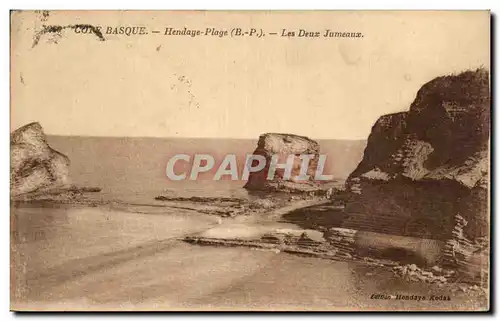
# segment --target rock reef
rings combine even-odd
[[[68,157],[50,147],[47,142],[41,125],[35,122],[24,126],[11,133],[11,159],[10,168],[11,176],[10,178],[11,196],[16,196],[27,193],[34,192],[46,188],[57,188],[69,186],[70,182],[69,175],[69,169],[70,161]]]
[[[344,228],[446,241],[455,237],[453,232],[457,224],[456,214],[468,224],[460,223],[460,236],[472,244],[475,239],[488,237],[489,229],[488,201],[490,106],[489,71],[482,69],[473,71],[466,71],[457,75],[438,77],[425,84],[418,92],[408,112],[401,112],[380,117],[373,127],[361,162],[348,178],[346,188],[349,195],[345,210],[346,218],[342,224]],[[455,258],[464,266],[468,257]]]
[[[189,197],[177,197],[162,195],[155,197],[155,201],[160,201],[167,206],[172,206],[187,209],[195,210],[201,213],[223,217],[234,217],[240,215],[248,215],[260,213],[274,209],[287,203],[289,199],[279,199],[270,197],[254,200],[252,201],[244,198],[228,197],[201,197],[197,196]]]

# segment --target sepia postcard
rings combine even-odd
[[[14,311],[490,311],[490,11],[14,11],[10,14],[10,81],[11,91],[10,120],[10,308]]]

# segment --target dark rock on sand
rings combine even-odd
[[[69,167],[70,161],[68,157],[50,147],[47,142],[42,128],[39,123],[31,123],[14,131],[11,135],[11,163],[10,167],[11,175],[11,196],[15,196],[39,190],[43,188],[51,188],[69,186],[70,182],[69,175]]]
[[[467,71],[457,75],[438,77],[424,85],[419,91],[409,111],[383,116],[373,126],[362,161],[347,180],[346,188],[350,195],[345,210],[347,218],[342,227],[398,235],[421,237],[446,241],[454,237],[452,232],[457,224],[456,214],[468,223],[460,225],[461,237],[473,244],[475,239],[487,237],[489,230],[488,206],[490,101],[489,72],[483,69]],[[456,259],[465,267],[468,259],[466,255]],[[455,245],[459,248],[464,241],[456,241]]]
[[[45,207],[47,203],[62,204],[76,204],[92,206],[101,205],[107,203],[106,201],[99,199],[87,197],[88,193],[93,193],[100,192],[102,188],[94,187],[89,187],[65,186],[61,188],[56,187],[42,188],[36,191],[22,194],[16,196],[12,196],[11,199],[13,202],[14,206],[29,203],[38,204],[43,203]]]
[[[195,210],[198,212],[213,215],[224,217],[232,217],[240,215],[248,215],[266,212],[284,206],[290,202],[290,197],[282,198],[270,196],[269,195],[263,198],[251,199],[231,197],[201,197],[197,196],[187,197],[182,197],[161,195],[154,198],[156,199],[154,200],[163,202],[167,206]]]
[[[245,200],[240,198],[226,197],[201,197],[197,196],[187,197],[183,197],[167,196],[161,195],[155,197],[155,200],[162,201],[184,202],[205,203],[211,203],[209,204],[218,203],[236,203],[238,204],[245,203]]]

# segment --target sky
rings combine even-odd
[[[39,121],[47,134],[60,135],[166,137],[255,138],[266,132],[280,132],[297,134],[319,139],[366,139],[375,121],[384,114],[407,110],[421,85],[437,76],[490,65],[490,17],[488,11],[406,12],[375,11],[357,12],[342,11],[332,12],[173,12],[53,11],[46,17],[34,12],[14,12],[11,17],[11,130],[34,121]],[[77,34],[70,28],[64,30],[60,36],[43,35],[37,45],[33,46],[33,37],[44,25],[92,24],[103,28],[121,26],[144,26],[150,34],[141,36],[104,35],[105,42],[90,34]],[[211,27],[219,29],[252,28],[266,32],[278,32],[276,36],[228,38],[167,36],[162,35],[166,27],[196,29]],[[325,29],[363,33],[363,38],[328,38],[280,37],[282,29],[316,31],[323,33]],[[160,34],[152,34],[150,30],[160,30]]]

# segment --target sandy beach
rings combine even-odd
[[[193,211],[162,207],[134,206],[118,210],[112,206],[91,207],[59,205],[42,208],[27,204],[14,209],[12,223],[12,254],[13,274],[12,309],[35,310],[115,310],[119,309],[148,310],[236,310],[331,310],[372,309],[411,309],[435,310],[473,308],[466,295],[454,293],[452,301],[378,300],[370,298],[375,294],[384,293],[389,289],[397,294],[428,294],[430,285],[406,282],[395,278],[389,270],[351,262],[341,262],[242,247],[219,247],[192,245],[181,241],[184,236],[223,230],[226,224],[231,224],[231,231],[241,218],[229,218],[222,221],[216,216],[200,214]],[[447,290],[436,288],[436,295],[451,294]],[[288,228],[294,224],[282,224]]]

